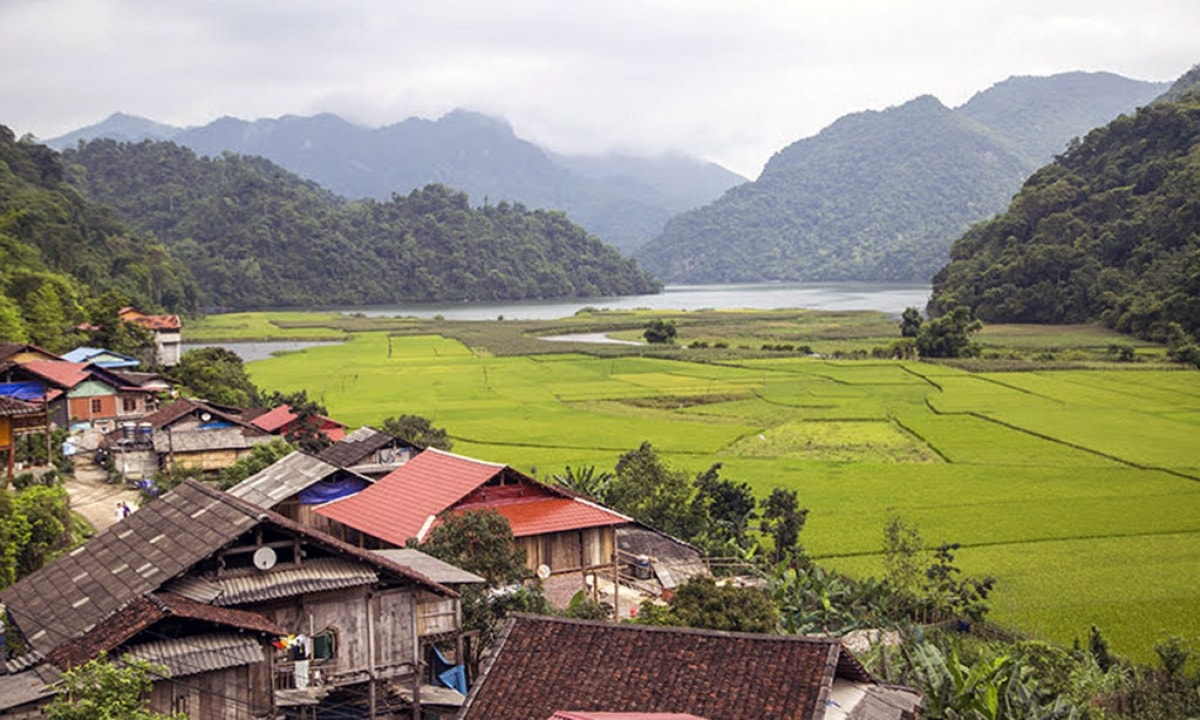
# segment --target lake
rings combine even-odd
[[[340,312],[362,314],[368,316],[407,316],[431,318],[439,315],[448,320],[488,320],[500,317],[511,320],[545,320],[571,316],[584,307],[619,310],[640,309],[667,310],[804,308],[835,311],[856,310],[879,310],[898,317],[906,307],[915,306],[924,309],[932,291],[928,284],[831,283],[774,283],[668,286],[662,294],[564,300],[482,303],[418,303],[360,308],[339,308]]]

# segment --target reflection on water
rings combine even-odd
[[[906,307],[914,306],[924,309],[931,292],[930,285],[859,283],[839,283],[769,283],[761,284],[668,286],[662,294],[564,300],[493,303],[419,303],[361,308],[342,308],[341,312],[377,317],[406,316],[429,318],[440,316],[448,320],[489,320],[498,318],[528,320],[556,319],[571,316],[584,307],[619,310],[639,309],[670,310],[803,308],[836,311],[859,310],[876,310],[899,316]]]
[[[210,347],[220,347],[234,352],[245,362],[266,359],[277,353],[301,350],[312,347],[341,344],[340,342],[320,341],[266,341],[262,342],[235,342],[213,343],[182,343],[182,352]]]

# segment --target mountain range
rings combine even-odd
[[[413,118],[381,128],[365,128],[328,113],[310,117],[288,116],[250,121],[225,116],[201,127],[178,128],[118,112],[99,123],[47,141],[48,146],[61,150],[74,147],[81,141],[102,138],[134,143],[145,139],[176,142],[201,156],[218,157],[227,152],[267,159],[346,198],[387,200],[394,194],[404,195],[430,184],[441,184],[466,192],[475,205],[515,201],[532,208],[557,209],[605,241],[628,253],[657,234],[672,215],[707,203],[746,179],[717,165],[677,155],[648,158],[614,155],[591,157],[554,154],[520,138],[505,120],[457,109],[436,120]]]
[[[673,217],[661,234],[634,253],[643,267],[667,282],[690,283],[826,280],[927,282],[947,261],[950,244],[972,224],[1002,210],[1025,178],[1074,138],[1148,102],[1167,89],[1168,84],[1137,81],[1106,73],[1075,72],[1045,77],[1013,77],[973,96],[965,105],[951,110],[932,96],[920,97],[897,107],[846,115],[813,137],[800,140],[774,154],[757,180],[732,189],[712,204]]]

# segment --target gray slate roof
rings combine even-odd
[[[388,549],[374,550],[373,552],[401,565],[409,567],[439,583],[449,585],[485,583],[485,579],[481,577],[415,549],[407,548],[403,549]]]
[[[338,472],[340,468],[300,451],[296,451],[229,489],[229,493],[260,507],[272,509],[285,499]]]
[[[393,436],[370,427],[364,426],[346,436],[336,443],[322,450],[318,456],[321,460],[343,468],[350,467],[361,463],[370,458],[377,451],[393,443],[404,443]]]

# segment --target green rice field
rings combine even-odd
[[[1171,634],[1200,638],[1200,373],[1159,365],[1109,365],[1102,369],[972,372],[943,365],[881,360],[837,361],[803,357],[649,356],[634,348],[606,356],[548,349],[542,354],[495,355],[438,335],[389,336],[384,332],[354,332],[343,346],[314,348],[248,365],[253,380],[261,386],[286,391],[304,389],[353,427],[403,413],[425,415],[450,432],[458,453],[505,463],[544,479],[570,465],[611,469],[620,454],[648,439],[672,464],[696,472],[720,461],[723,475],[749,483],[761,496],[778,486],[796,489],[811,513],[802,538],[810,553],[825,564],[853,574],[879,574],[883,524],[891,507],[918,526],[928,543],[961,542],[960,560],[966,571],[998,578],[991,619],[1038,637],[1068,644],[1095,623],[1118,652],[1149,661],[1153,643]]]

